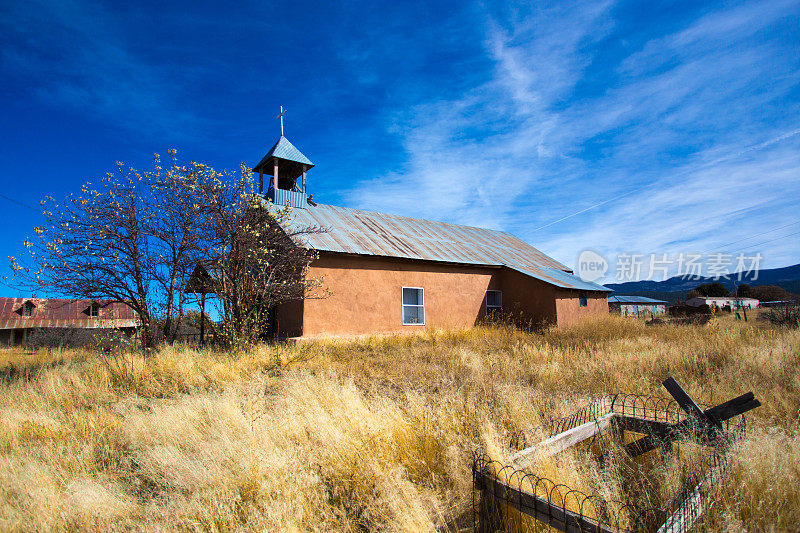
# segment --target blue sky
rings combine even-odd
[[[60,198],[109,170],[118,159],[146,168],[153,154],[174,146],[182,157],[224,168],[256,163],[278,137],[277,107],[286,106],[286,136],[317,165],[309,174],[309,189],[320,202],[511,231],[570,266],[587,247],[612,260],[617,253],[762,252],[764,268],[800,263],[800,3],[783,1],[707,3],[555,2],[551,4],[464,2],[282,2],[91,3],[78,0],[15,2],[0,2],[0,177],[2,181],[0,257],[19,254],[22,240],[39,220],[37,213],[10,200],[34,206],[45,193]]]

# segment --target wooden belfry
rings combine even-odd
[[[307,172],[315,165],[284,136],[284,129],[283,118],[287,112],[281,105],[280,114],[275,117],[280,120],[280,136],[278,140],[261,160],[251,171],[259,173],[259,193],[264,194],[276,204],[289,205],[296,207],[306,207],[307,180]],[[264,174],[271,175],[269,186],[265,192],[263,181]],[[297,183],[301,177],[301,183]]]
[[[524,528],[518,519],[505,520],[511,508],[561,532],[596,532],[645,531],[657,533],[684,533],[689,531],[712,500],[728,468],[731,444],[744,434],[744,418],[729,431],[727,421],[761,405],[750,392],[704,411],[671,376],[662,383],[676,403],[660,398],[621,394],[599,399],[570,416],[552,421],[542,428],[550,437],[511,455],[503,461],[494,461],[484,453],[477,454],[473,463],[473,490],[480,494],[473,501],[474,530],[484,532]],[[609,429],[613,439],[624,439],[624,431],[644,435],[624,447],[625,451],[635,457],[659,447],[669,453],[675,440],[688,441],[706,447],[705,460],[695,464],[662,507],[650,507],[634,501],[610,502],[595,494],[586,494],[538,475],[531,469],[540,460],[592,439]],[[618,512],[612,510],[612,503],[621,505]],[[620,521],[623,513],[628,513],[627,522]]]

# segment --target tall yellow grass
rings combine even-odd
[[[647,326],[638,319],[610,317],[536,335],[504,327],[478,328],[468,331],[433,331],[422,336],[335,340],[285,346],[263,346],[241,354],[222,354],[185,347],[166,348],[150,358],[127,355],[112,359],[74,352],[26,356],[6,352],[18,370],[0,385],[0,527],[4,530],[231,530],[455,530],[471,523],[471,453],[480,446],[499,456],[506,454],[510,435],[572,411],[595,395],[617,392],[661,394],[661,380],[673,374],[694,397],[712,405],[753,389],[764,405],[751,415],[747,439],[737,446],[731,477],[718,503],[708,512],[704,524],[716,530],[790,530],[800,523],[800,332],[722,318],[706,326]]]

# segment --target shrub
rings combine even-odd
[[[800,328],[800,302],[789,303],[789,304],[772,308],[763,315],[767,321],[775,325],[797,329]]]
[[[91,343],[88,347],[102,353],[109,353],[121,351],[129,351],[135,346],[132,338],[121,331],[117,330],[102,330],[94,335]]]
[[[35,349],[44,348],[56,348],[60,349],[71,348],[82,348],[87,346],[92,343],[96,334],[96,330],[92,330],[80,328],[39,328],[34,330],[28,338],[27,345]]]
[[[699,315],[711,315],[711,310],[709,306],[705,304],[696,307],[681,304],[670,306],[668,310],[669,315],[679,317]]]
[[[770,301],[775,301],[788,300],[792,299],[792,295],[780,286],[770,285],[751,287],[747,292],[746,296],[757,299],[763,302]]]
[[[722,283],[718,282],[713,283],[698,285],[693,291],[699,293],[699,295],[707,297],[725,297],[730,296],[730,292]]]

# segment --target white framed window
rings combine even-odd
[[[485,298],[486,300],[486,312],[487,316],[497,316],[502,315],[503,308],[502,301],[502,292],[499,290],[487,290]]]
[[[402,287],[402,316],[404,325],[425,325],[424,300],[424,289],[416,287]]]

